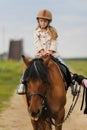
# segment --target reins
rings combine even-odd
[[[72,101],[72,102],[69,109],[67,114],[62,122],[58,124],[56,124],[53,122],[53,118],[51,117],[50,116],[50,121],[46,120],[47,122],[53,124],[51,125],[58,126],[56,127],[63,125],[61,124],[65,123],[65,121],[69,118],[71,114],[74,109],[79,97],[81,89],[81,85],[80,84],[77,95],[74,95]],[[77,84],[76,85],[77,87]]]

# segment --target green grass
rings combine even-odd
[[[15,90],[16,88],[17,90],[17,85],[19,84],[23,69],[23,63],[21,62],[11,61],[7,60],[9,61],[0,61],[0,112],[7,106],[9,105],[9,101]],[[83,74],[83,75],[87,76],[87,60],[65,60],[65,62],[68,66],[71,71],[72,69],[72,72],[75,72],[79,74]]]
[[[22,66],[23,66],[21,62],[12,61],[8,60],[10,61],[0,61],[0,111],[4,110],[2,109],[4,108],[9,104],[8,102],[10,98],[13,94],[15,90],[16,89],[18,84],[19,84],[21,75],[22,75]]]
[[[79,74],[81,74],[87,77],[87,59],[82,60],[78,59],[76,60],[65,60],[65,62],[68,66],[70,71],[71,70],[73,72],[75,72]]]

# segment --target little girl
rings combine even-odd
[[[64,64],[61,58],[59,57],[58,57],[57,48],[57,42],[58,34],[55,28],[52,26],[50,24],[52,20],[52,15],[50,11],[45,9],[43,10],[42,10],[38,13],[36,18],[38,23],[38,25],[34,33],[34,43],[36,50],[36,52],[35,57],[39,57],[44,56],[51,55],[58,59],[61,63],[62,61],[62,64]],[[25,89],[24,80],[22,77],[21,83],[18,89],[18,94],[22,94],[25,93]],[[87,86],[87,79],[83,77],[83,78],[80,79],[81,81],[80,85],[82,82],[85,86],[86,88]],[[77,76],[79,77],[78,74]]]
[[[38,14],[36,18],[37,18],[38,26],[35,31],[34,34],[34,42],[36,49],[36,57],[40,56],[39,57],[43,56],[50,55],[50,54],[56,57],[58,57],[57,52],[57,41],[58,35],[56,29],[54,27],[50,26],[50,24],[52,20],[52,15],[50,11],[46,10],[41,10]]]

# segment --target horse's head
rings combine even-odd
[[[40,58],[41,59],[35,59],[31,61],[23,56],[23,60],[27,66],[27,68],[25,74],[25,79],[27,82],[27,92],[29,96],[29,109],[28,107],[29,113],[30,113],[33,120],[38,120],[38,119],[40,116],[42,112],[43,108],[45,105],[46,96],[49,83],[49,81],[48,70],[47,65],[50,59],[50,57],[48,57],[45,59],[44,60]]]

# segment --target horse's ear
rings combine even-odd
[[[22,56],[23,60],[26,65],[27,66],[28,66],[30,62],[29,58],[26,58],[23,54]]]
[[[44,64],[47,65],[48,65],[50,58],[50,56],[46,56],[48,57],[44,58]]]

